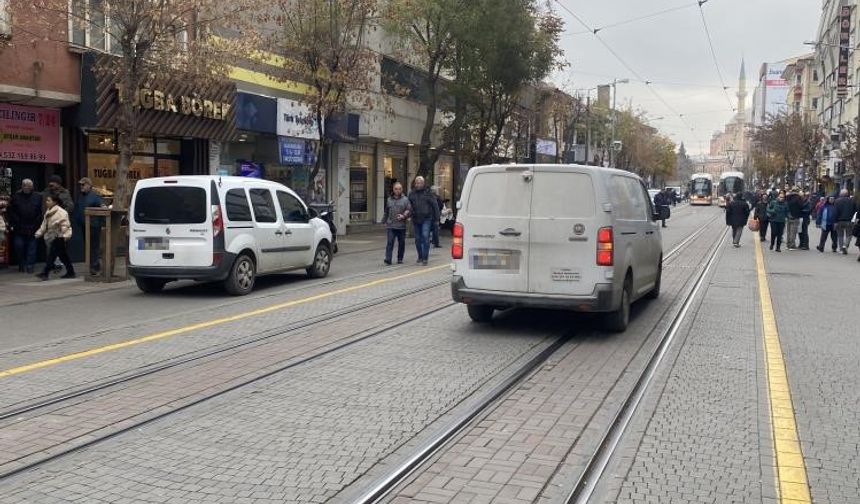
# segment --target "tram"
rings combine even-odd
[[[703,173],[693,174],[691,179],[689,193],[690,205],[705,205],[709,206],[713,204],[713,177],[711,174]]]
[[[740,193],[744,193],[745,189],[744,174],[741,172],[725,172],[721,174],[718,189],[719,206],[725,207],[726,203],[725,199],[727,195],[732,195]]]

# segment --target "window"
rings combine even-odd
[[[308,216],[304,207],[300,201],[291,195],[282,191],[278,191],[277,194],[283,217],[285,222],[296,223],[308,223]]]
[[[532,213],[534,217],[567,218],[586,218],[594,216],[595,212],[594,190],[591,177],[584,173],[537,173],[534,179],[533,193],[541,196],[533,198]]]
[[[625,180],[630,195],[634,210],[635,220],[649,220],[650,213],[649,211],[650,207],[647,202],[648,199],[647,192],[643,193],[641,182],[632,178],[626,178]]]
[[[819,99],[817,98],[813,98],[812,101],[812,108],[817,110],[818,108]]]
[[[263,223],[272,223],[277,222],[277,216],[270,190],[266,189],[251,189],[249,192],[256,222]]]
[[[207,222],[208,209],[206,191],[199,187],[177,186],[169,187],[155,187],[140,189],[135,198],[133,214],[136,222],[142,224],[198,224]]]
[[[232,222],[248,222],[252,221],[251,212],[246,193],[244,189],[230,189],[226,195],[226,210],[228,220]]]
[[[522,172],[516,171],[508,171],[504,172],[493,172],[480,174],[475,177],[470,190],[467,208],[470,215],[478,215],[496,217],[526,217],[530,216],[531,196],[531,187],[523,181]]]

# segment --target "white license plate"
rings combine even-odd
[[[556,268],[551,271],[551,277],[553,281],[558,282],[577,282],[581,281],[581,271],[568,268]]]
[[[520,264],[520,252],[509,250],[493,250],[479,249],[472,252],[470,259],[471,267],[473,269],[508,270],[519,270]]]
[[[158,237],[156,238],[138,238],[138,250],[147,251],[158,251],[169,250],[169,239],[165,238]]]

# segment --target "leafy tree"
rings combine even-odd
[[[119,157],[113,202],[114,208],[125,209],[131,196],[128,173],[136,140],[141,133],[138,119],[139,105],[132,97],[142,87],[153,85],[166,76],[179,76],[186,81],[218,79],[227,74],[226,69],[242,39],[226,41],[217,35],[225,30],[241,28],[241,22],[246,19],[253,0],[239,0],[228,2],[216,0],[130,0],[92,1],[74,0],[68,3],[64,0],[12,0],[20,3],[19,8],[27,8],[35,20],[41,20],[46,25],[56,25],[57,13],[68,13],[72,27],[91,33],[90,40],[106,41],[116,57],[101,57],[94,70],[101,75],[110,74],[117,80],[120,96],[119,104],[118,143]]]
[[[763,180],[779,174],[791,175],[800,165],[814,166],[816,155],[823,141],[824,137],[820,127],[800,114],[789,114],[782,113],[768,116],[764,124],[756,130],[753,136],[755,151],[753,159],[755,168],[760,174]]]
[[[268,37],[268,46],[286,57],[270,63],[277,64],[280,68],[277,78],[306,82],[310,86],[301,98],[312,109],[317,125],[318,140],[321,147],[326,143],[325,125],[327,119],[337,113],[345,112],[348,100],[372,107],[372,86],[378,65],[377,55],[369,48],[367,38],[378,10],[377,0],[276,0],[263,17],[263,22],[277,26]],[[320,155],[308,179],[312,185],[324,161]]]

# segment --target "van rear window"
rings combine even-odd
[[[154,187],[144,188],[138,191],[135,200],[133,212],[135,222],[143,224],[198,224],[206,222],[208,205],[206,191],[201,187],[173,186],[171,187]]]
[[[524,182],[521,172],[507,171],[505,172],[489,172],[478,174],[474,179],[470,191],[467,207],[468,213],[473,216],[509,217],[529,217],[532,193],[530,184]]]
[[[534,178],[532,213],[532,217],[543,218],[588,218],[595,216],[595,200],[593,183],[590,175],[581,173],[563,172],[537,172]]]

